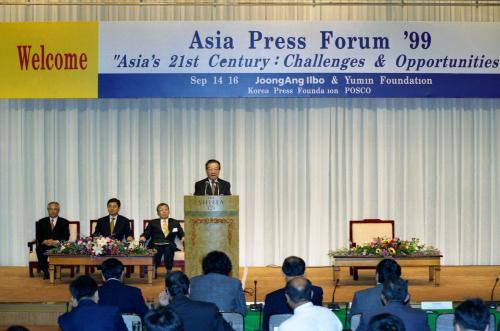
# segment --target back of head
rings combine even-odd
[[[180,295],[188,295],[189,291],[190,282],[188,277],[184,273],[179,271],[174,272],[170,273],[166,276],[165,281],[165,285],[169,293],[173,297]]]
[[[399,278],[401,277],[401,268],[397,262],[393,259],[383,259],[383,260],[379,262],[376,268],[376,273],[378,278],[378,282],[382,284],[387,280]]]
[[[388,313],[384,313],[372,317],[369,322],[368,327],[368,331],[406,331],[403,321],[398,317],[394,315]]]
[[[383,285],[382,294],[386,300],[390,302],[390,301],[403,302],[406,300],[408,293],[408,286],[407,281],[401,278],[386,280]]]
[[[232,265],[231,261],[227,255],[223,252],[219,251],[212,251],[206,255],[203,259],[202,264],[203,273],[205,274],[212,273],[216,273],[226,275],[230,275],[232,269]]]
[[[121,279],[120,278],[124,270],[124,266],[122,262],[115,258],[111,258],[106,260],[101,264],[102,272],[103,277],[107,280],[111,278]]]
[[[282,270],[285,275],[285,276],[290,277],[302,276],[305,272],[305,262],[302,258],[295,256],[290,256],[285,259],[282,265]]]
[[[6,328],[6,331],[28,331],[30,330],[26,328],[26,327],[18,325],[14,325],[10,326],[7,330]]]
[[[454,314],[455,318],[454,323],[459,326],[461,330],[465,330],[484,331],[489,324],[490,318],[490,313],[488,308],[481,299],[469,299],[460,304],[456,309]]]
[[[97,284],[94,279],[87,275],[82,275],[84,276],[80,276],[71,282],[69,288],[72,296],[75,300],[79,301],[83,298],[90,298],[94,295],[97,290]]]
[[[291,302],[295,304],[302,302],[307,302],[311,301],[312,295],[312,286],[311,282],[307,279],[303,277],[296,277],[289,281],[288,280],[285,290],[285,294],[287,294]]]
[[[144,318],[144,322],[145,326],[148,331],[183,331],[183,324],[181,319],[177,313],[167,307],[160,307],[155,309],[151,310],[146,314]]]

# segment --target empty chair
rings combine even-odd
[[[275,315],[271,315],[269,321],[269,329],[270,331],[274,331],[274,327],[275,328],[279,327],[282,323],[293,315],[294,314],[273,314]]]
[[[356,314],[352,316],[350,320],[350,326],[352,331],[356,331],[359,326],[361,317],[361,314]]]
[[[453,331],[455,330],[454,325],[454,314],[452,313],[445,313],[443,314],[439,314],[436,320],[436,331]],[[495,328],[496,320],[495,315],[491,314],[490,317],[489,330],[495,330]]]
[[[221,312],[221,313],[223,317],[231,326],[235,331],[244,331],[244,317],[242,314],[235,312]]]
[[[139,316],[135,314],[122,314],[122,317],[126,326],[129,331],[141,331],[142,329],[142,322],[140,316]]]

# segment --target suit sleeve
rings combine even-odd
[[[36,224],[36,241],[37,245],[41,245],[44,239],[45,240],[42,227],[41,225],[41,221],[37,221]]]
[[[359,302],[358,293],[356,292],[355,291],[351,306],[351,308],[348,315],[349,315],[349,318],[352,317],[352,316],[360,313],[359,307]]]
[[[141,291],[139,289],[138,291],[136,303],[136,307],[135,312],[136,310],[142,319],[147,312],[148,310],[148,307],[147,307],[143,296]]]
[[[241,282],[241,281],[238,280],[237,285],[236,292],[237,290],[236,305],[236,312],[238,312],[242,314],[242,315],[246,315],[247,310],[245,297]]]
[[[231,195],[231,186],[230,182],[227,182],[227,191],[226,195]]]
[[[263,312],[263,319],[262,326],[263,330],[267,331],[269,328],[269,321],[271,313],[270,310],[271,304],[270,297],[267,295],[266,294]]]
[[[204,195],[203,189],[202,188],[199,182],[196,182],[195,185],[195,191],[193,195]]]
[[[123,318],[119,312],[119,311],[117,308],[114,314],[114,320],[115,330],[118,331],[128,331],[128,329],[125,323],[124,322]]]
[[[96,226],[93,234],[92,235],[93,237],[98,236],[100,236],[102,231],[101,226],[102,228],[101,224],[102,224],[101,220],[97,220]]]
[[[321,287],[317,287],[317,290],[318,291],[314,292],[312,300],[314,305],[316,305],[321,306],[323,302],[323,291]]]
[[[360,319],[360,323],[357,329],[357,331],[366,331],[368,326],[369,321],[371,318],[371,316],[366,314],[362,314]]]
[[[151,226],[152,221],[149,221],[149,222],[145,229],[144,228],[144,232],[140,235],[143,236],[144,236],[148,241],[151,236],[151,232],[152,224]]]
[[[128,237],[132,237],[135,235],[132,232],[130,225],[130,220],[128,218],[124,218],[126,219],[124,231],[125,233],[125,239],[127,239]]]
[[[177,227],[178,229],[177,236],[179,239],[180,240],[185,236],[184,231],[180,223],[181,222],[177,222]]]

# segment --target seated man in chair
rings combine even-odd
[[[48,258],[44,253],[55,246],[61,241],[66,241],[70,238],[69,221],[59,216],[60,206],[58,202],[54,201],[47,204],[48,217],[43,218],[36,222],[36,250],[39,268],[44,273],[44,279],[49,279],[48,266]]]
[[[148,245],[149,248],[155,248],[157,252],[154,257],[155,267],[157,271],[163,257],[167,273],[171,272],[173,265],[174,255],[177,248],[175,242],[176,236],[180,241],[184,236],[184,232],[180,224],[180,222],[175,219],[169,217],[169,205],[165,203],[161,203],[156,207],[159,218],[150,221],[140,238],[141,241],[145,241],[151,239]]]

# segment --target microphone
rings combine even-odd
[[[254,303],[249,306],[249,309],[253,311],[261,311],[263,307],[264,306],[260,303],[258,304],[256,299],[257,293],[257,280],[254,280]]]
[[[335,298],[334,300],[335,293],[339,283],[339,279],[337,277],[336,283],[335,281],[334,289],[333,289],[331,302],[328,306],[328,308],[334,311],[336,311],[340,310],[340,306],[339,305],[335,303]]]
[[[208,180],[206,181],[205,182],[204,195],[208,195],[207,192],[209,184],[209,181]]]
[[[496,286],[497,285],[499,281],[499,277],[496,277],[496,279],[493,287],[491,291],[490,300],[488,303],[489,308],[494,309],[497,307],[497,302],[495,301],[493,301],[494,293]]]

